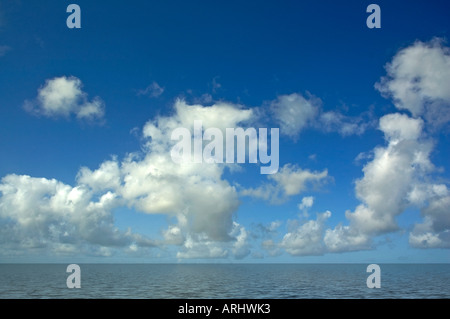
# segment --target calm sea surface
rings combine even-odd
[[[255,299],[276,298],[288,299],[315,298],[450,298],[450,264],[381,264],[381,288],[368,289],[365,281],[370,274],[366,272],[367,264],[79,264],[81,271],[81,289],[67,289],[66,280],[70,274],[66,272],[67,264],[0,264],[0,298],[95,298],[99,299],[110,298],[134,299],[139,298],[175,298],[224,299],[247,298]]]

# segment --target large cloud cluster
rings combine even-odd
[[[227,169],[236,173],[236,165],[214,163],[174,162],[171,157],[171,150],[176,141],[171,140],[172,130],[183,127],[193,131],[194,121],[201,121],[204,129],[215,127],[225,132],[226,128],[247,127],[265,120],[260,115],[271,114],[271,124],[279,125],[281,134],[296,140],[302,131],[309,128],[344,135],[361,134],[374,123],[361,117],[350,117],[336,111],[324,111],[319,98],[294,94],[279,96],[264,107],[251,109],[234,103],[220,102],[207,106],[176,100],[171,114],[157,117],[147,122],[142,129],[143,146],[141,151],[128,154],[121,160],[115,157],[102,163],[95,169],[82,167],[76,176],[76,186],[71,186],[56,180],[12,174],[2,178],[0,184],[0,254],[36,251],[45,251],[56,254],[112,255],[117,249],[134,253],[154,247],[176,246],[178,258],[244,258],[251,253],[252,232],[237,222],[235,217],[242,197],[251,196],[277,205],[314,187],[325,184],[330,177],[327,169],[312,171],[290,163],[284,164],[278,173],[264,177],[266,181],[256,186],[241,187],[225,178]],[[444,182],[434,182],[433,177],[437,170],[430,158],[436,143],[433,133],[450,121],[450,94],[447,86],[450,81],[449,49],[439,39],[427,43],[417,42],[399,52],[386,67],[387,73],[375,87],[384,95],[392,99],[399,112],[381,116],[377,127],[383,133],[385,143],[374,148],[361,176],[355,183],[355,196],[361,203],[345,213],[346,220],[330,228],[327,224],[333,214],[329,211],[317,214],[315,219],[309,219],[308,209],[313,206],[314,197],[304,197],[299,207],[305,220],[290,221],[288,231],[277,240],[272,237],[281,224],[278,220],[266,228],[263,246],[272,256],[284,252],[298,256],[369,249],[374,247],[374,237],[399,230],[397,217],[410,207],[420,208],[423,221],[412,226],[408,241],[415,248],[450,248],[450,190]],[[60,77],[49,80],[40,88],[36,99],[25,103],[25,108],[35,114],[50,117],[75,117],[81,120],[101,120],[104,115],[104,106],[100,98],[88,99],[80,80],[74,77]],[[122,230],[115,225],[114,209],[125,207],[144,214],[164,214],[169,224],[161,232],[160,238],[149,238],[130,229]]]
[[[230,253],[240,259],[249,253],[246,230],[232,219],[239,205],[236,188],[222,177],[226,165],[186,162],[178,165],[171,158],[170,151],[174,143],[170,138],[172,130],[182,126],[192,130],[193,120],[201,120],[205,129],[209,127],[216,127],[224,130],[228,127],[236,127],[252,119],[252,111],[231,103],[218,103],[212,106],[188,105],[184,100],[176,100],[173,115],[159,117],[146,123],[142,131],[144,140],[143,151],[129,154],[121,162],[116,158],[103,162],[95,171],[83,166],[77,174],[77,185],[73,187],[54,180],[34,178],[28,176],[10,175],[4,177],[0,185],[0,195],[1,239],[3,247],[7,246],[12,249],[23,248],[44,248],[56,253],[94,249],[90,254],[111,254],[114,247],[127,247],[135,251],[141,247],[180,245],[179,258],[227,257]],[[152,240],[130,231],[120,231],[114,225],[113,210],[121,206],[127,206],[139,212],[149,214],[166,214],[172,222],[162,233],[163,239]],[[74,97],[64,90],[53,98],[58,102]]]
[[[435,39],[427,43],[418,42],[399,51],[386,67],[387,73],[375,86],[384,96],[392,98],[395,106],[400,110],[406,110],[410,114],[400,113],[388,114],[380,118],[378,128],[384,135],[386,146],[376,146],[372,152],[372,159],[363,167],[363,177],[357,180],[355,184],[356,197],[362,202],[352,211],[348,211],[344,214],[349,222],[348,226],[340,223],[333,228],[324,229],[324,224],[330,212],[320,214],[316,221],[307,221],[292,232],[288,232],[277,245],[293,255],[316,254],[361,250],[374,248],[373,239],[377,236],[400,230],[396,218],[408,208],[413,207],[420,209],[424,222],[414,225],[409,235],[409,242],[411,246],[419,248],[450,248],[450,193],[446,184],[441,182],[433,182],[433,174],[438,170],[431,161],[431,154],[436,143],[432,136],[438,129],[450,121],[450,94],[447,86],[450,81],[450,61],[449,48],[443,46],[443,40]]]

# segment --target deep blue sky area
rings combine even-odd
[[[0,261],[57,261],[77,259],[84,261],[117,262],[217,261],[227,262],[449,262],[450,235],[449,143],[450,96],[445,93],[450,73],[448,2],[442,1],[375,1],[381,9],[381,29],[369,29],[366,24],[368,1],[50,1],[0,1]],[[187,173],[167,161],[169,152],[155,147],[171,140],[164,125],[185,123],[185,114],[221,119],[215,122],[257,127],[280,128],[278,174],[261,175],[257,164],[206,167]],[[66,27],[67,6],[75,2],[81,9],[81,29]],[[151,123],[164,135],[145,135]],[[400,65],[382,82],[395,58]],[[97,113],[83,117],[88,106]],[[241,123],[232,117],[238,113],[246,119]],[[106,169],[106,163],[116,163],[118,168]],[[411,111],[417,101],[422,111]],[[417,124],[421,128],[417,136],[413,134]],[[413,82],[417,87],[404,89]]]

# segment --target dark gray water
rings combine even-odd
[[[368,289],[365,281],[370,274],[366,272],[367,264],[79,264],[81,269],[81,289],[68,289],[65,281],[70,274],[66,272],[67,264],[0,264],[0,298],[120,298],[124,299],[135,298],[175,298],[224,299],[247,298],[255,299],[278,298],[287,299],[320,298],[450,298],[450,264],[381,264],[381,288]]]

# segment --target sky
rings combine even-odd
[[[95,262],[328,263],[450,263],[450,151],[450,55],[448,5],[445,1],[118,1],[34,1],[0,0],[0,262]],[[175,162],[170,154],[177,141],[171,138],[175,128],[185,128],[193,133],[194,121],[202,121],[203,129],[216,128],[225,134],[226,128],[279,128],[279,140],[269,134],[269,141],[278,141],[279,165],[274,174],[261,174],[262,163],[211,163]],[[366,7],[373,2],[380,6],[380,28],[368,28]],[[67,7],[73,3],[79,5],[81,28],[69,28]]]

